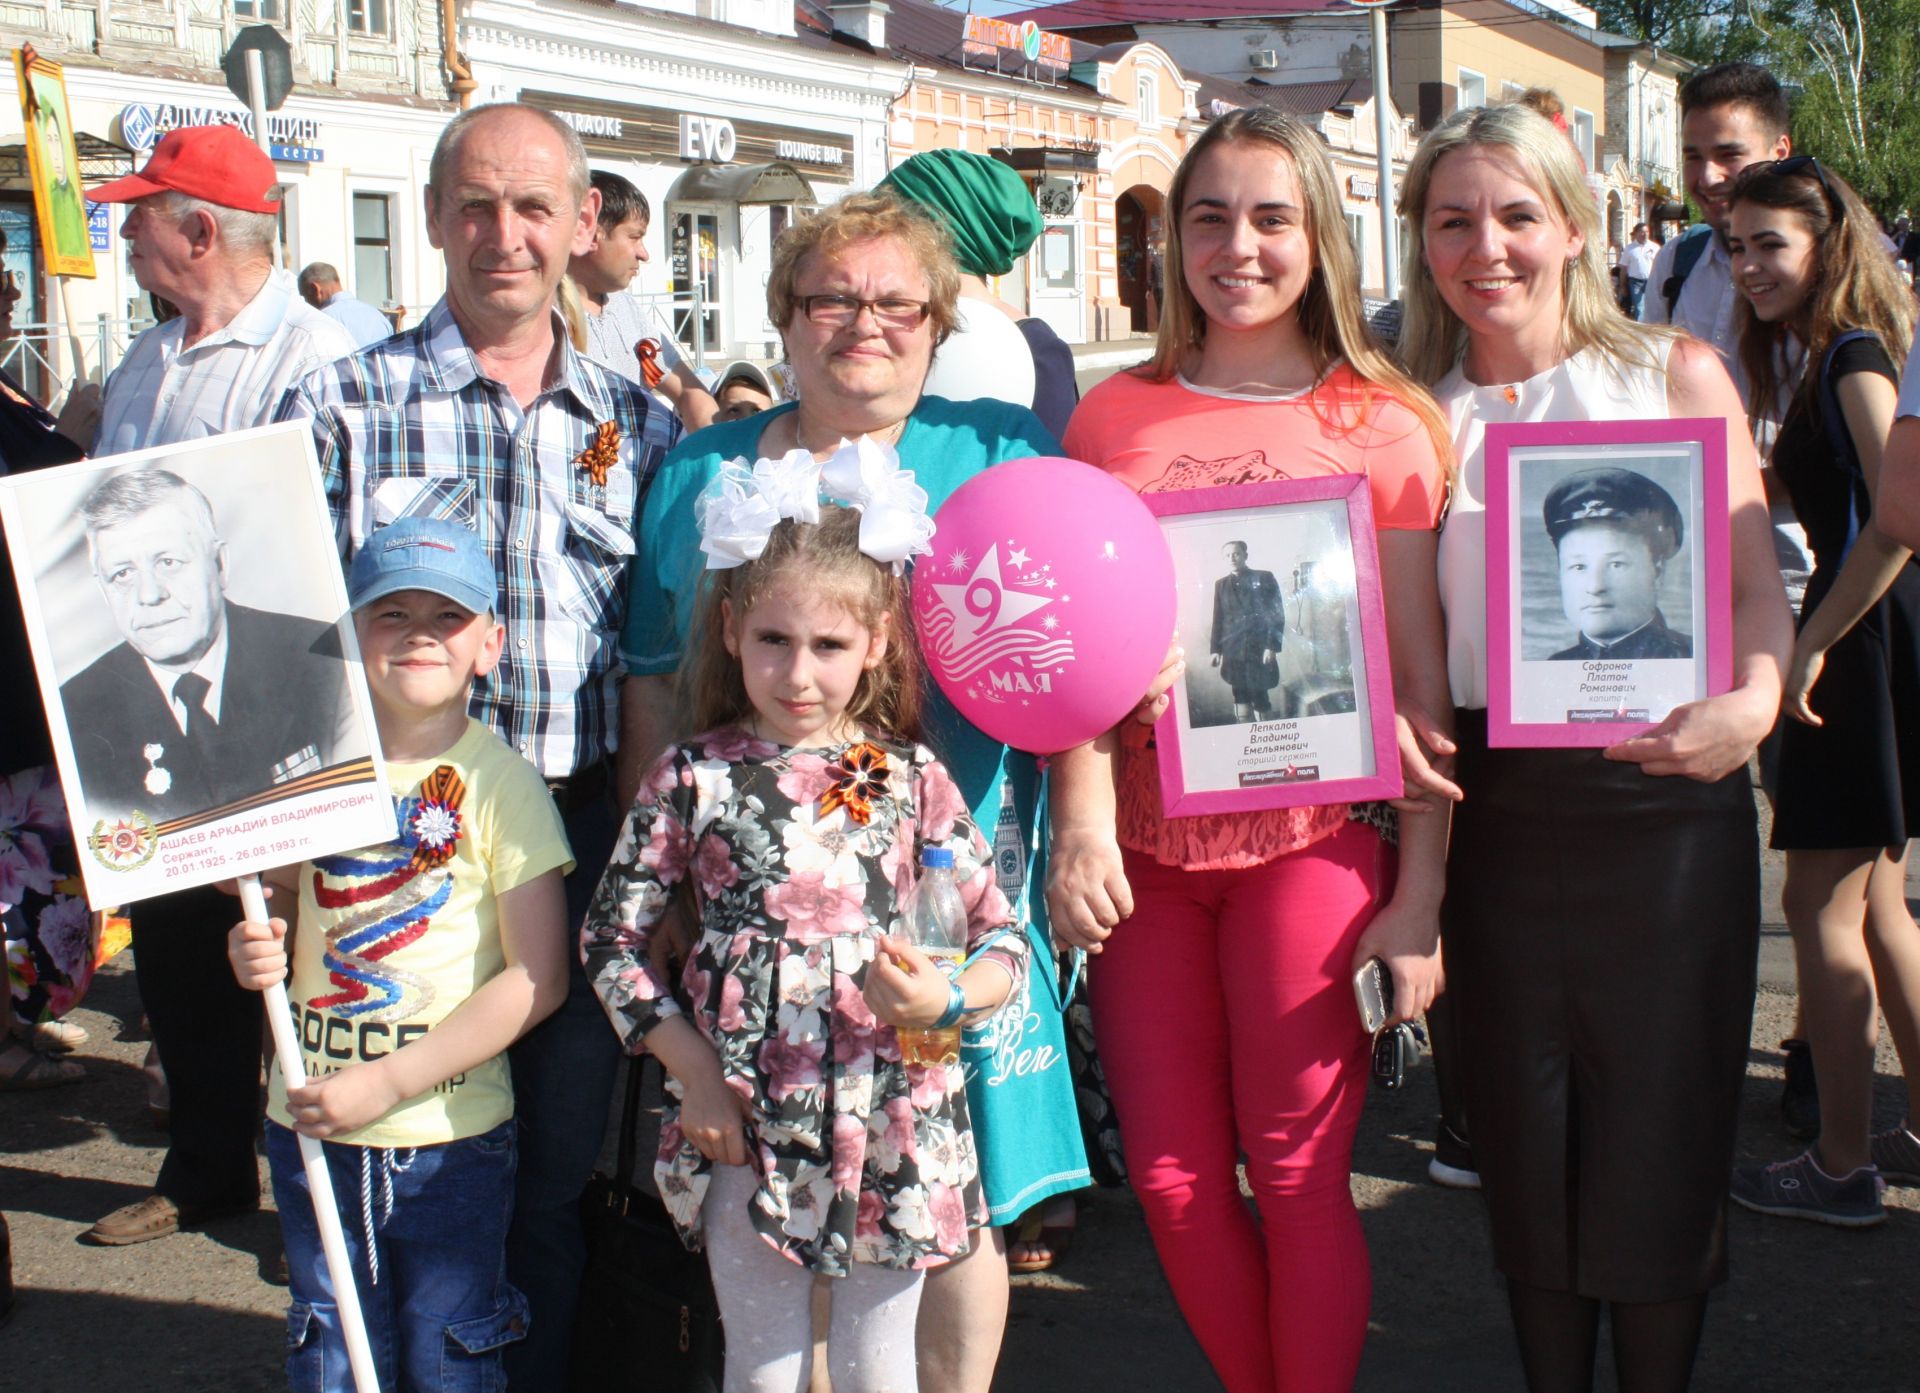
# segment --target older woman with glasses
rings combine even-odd
[[[703,567],[693,504],[724,462],[808,451],[821,461],[862,436],[892,448],[928,495],[930,512],[979,471],[1006,460],[1059,453],[1059,444],[1029,409],[989,399],[961,403],[922,394],[934,354],[956,325],[961,277],[943,227],[890,191],[853,195],[788,229],[776,244],[767,293],[769,318],[779,325],[799,400],[697,432],[671,452],[651,488],[639,528],[623,651],[630,675],[623,697],[622,792],[630,798],[644,769],[680,730],[683,711],[671,683],[685,646]],[[1023,988],[1030,1000],[1000,1014],[1006,1030],[1026,1032],[1023,1040],[969,1038],[962,1054],[989,1215],[968,1256],[933,1271],[925,1289],[919,1324],[919,1368],[922,1393],[987,1393],[997,1357],[1007,1303],[1005,1236],[1000,1228],[1046,1197],[1089,1183],[1064,1052],[1057,988],[1042,965]],[[994,830],[1001,886],[1017,909],[1027,904],[1025,881],[1037,810],[1037,763],[976,730],[935,693],[927,711],[926,738],[954,775],[980,827]],[[1027,1074],[984,1066],[1011,1048],[1050,1065]],[[1040,965],[1054,961],[1044,924],[1028,927]]]

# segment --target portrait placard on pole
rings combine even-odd
[[[90,901],[121,904],[392,838],[394,814],[346,598],[344,580],[307,426],[296,421],[0,479],[0,509]]]
[[[96,275],[85,200],[80,180],[79,156],[74,138],[62,67],[26,50],[15,50],[13,56],[21,102],[27,155],[40,241],[47,270],[52,276],[92,278]]]

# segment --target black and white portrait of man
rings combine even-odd
[[[1561,607],[1575,642],[1550,654],[1553,660],[1690,659],[1694,653],[1691,635],[1669,625],[1659,602],[1666,569],[1681,547],[1685,532],[1681,511],[1668,491],[1642,473],[1621,468],[1594,468],[1567,475],[1547,493],[1542,512],[1546,530],[1555,547]]]
[[[1280,684],[1279,657],[1285,641],[1286,621],[1281,588],[1273,572],[1249,566],[1249,546],[1244,540],[1230,540],[1221,548],[1229,570],[1215,582],[1209,645],[1212,664],[1231,689],[1236,723],[1272,719],[1274,690]]]
[[[136,809],[159,821],[215,809],[364,753],[362,737],[348,738],[355,724],[337,628],[327,622],[245,606],[231,598],[229,549],[207,495],[177,474],[158,468],[115,473],[86,493],[80,508],[90,572],[121,640],[59,687],[67,725],[88,807],[96,816]]]

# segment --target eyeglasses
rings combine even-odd
[[[1741,171],[1743,177],[1771,174],[1788,177],[1801,174],[1811,169],[1819,184],[1828,203],[1829,210],[1840,217],[1845,217],[1846,205],[1816,156],[1809,155],[1794,155],[1782,159],[1760,162]]]
[[[914,329],[926,320],[931,310],[931,302],[895,297],[867,300],[840,294],[822,294],[798,297],[798,303],[809,322],[822,327],[839,328],[853,324],[863,310],[869,311],[883,328]]]

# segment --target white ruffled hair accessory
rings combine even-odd
[[[860,512],[859,547],[864,554],[901,572],[910,556],[930,554],[934,524],[927,511],[928,495],[900,465],[895,450],[866,436],[842,442],[824,465],[802,448],[775,459],[763,458],[749,464],[743,457],[727,462],[696,501],[695,510],[708,570],[729,569],[762,556],[774,526],[783,519],[818,524],[822,500],[853,507]]]

